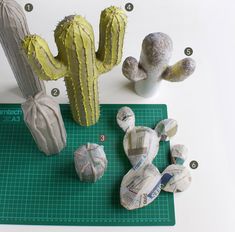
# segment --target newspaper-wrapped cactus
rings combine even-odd
[[[107,160],[106,155],[104,151],[104,147],[97,144],[92,144],[88,143],[87,145],[84,145],[77,149],[74,154],[75,169],[80,179],[80,181],[85,182],[95,182],[102,177],[107,167]]]
[[[47,96],[44,92],[40,92],[34,97],[29,97],[26,102],[22,104],[22,108],[24,115],[24,120],[32,135],[39,149],[47,155],[58,154],[66,145],[66,132],[60,110],[59,106],[51,97]]]
[[[173,44],[171,38],[167,35],[163,33],[157,32],[159,33],[152,33],[145,37],[142,44],[142,50],[139,62],[133,57],[129,57],[124,61],[122,70],[125,77],[134,83],[136,93],[141,96],[146,97],[150,97],[154,95],[157,91],[162,80],[166,80],[172,82],[178,82],[183,81],[187,78],[194,72],[196,65],[194,60],[190,58],[186,58],[176,63],[175,65],[171,66],[168,65],[172,54],[173,48]]]
[[[127,18],[123,10],[116,7],[108,7],[101,13],[100,22],[100,34],[99,47],[97,52],[95,52],[95,42],[93,29],[89,22],[83,17],[76,15],[69,16],[60,22],[55,31],[55,39],[58,49],[58,56],[54,58],[45,40],[36,35],[27,36],[24,40],[23,44],[23,48],[27,56],[29,62],[41,80],[56,80],[64,76],[73,117],[76,122],[83,126],[90,126],[96,123],[99,119],[100,113],[99,104],[98,81],[99,75],[109,71],[116,65],[121,62],[124,36]]]
[[[154,130],[147,127],[135,126],[135,113],[128,107],[123,107],[118,111],[117,118],[117,123],[122,129],[126,133],[124,137],[123,144],[125,153],[133,167],[124,177],[121,184],[120,197],[122,206],[129,210],[132,210],[147,206],[157,198],[161,190],[161,186],[165,186],[172,177],[172,175],[168,173],[161,175],[157,168],[152,163],[158,152],[159,148],[159,144],[161,140],[166,141],[166,134],[169,139],[174,136],[176,132],[168,134],[168,129]],[[167,126],[165,119],[156,125],[164,125],[172,131],[172,126]],[[172,120],[168,120],[170,125],[178,125],[172,122]]]
[[[34,96],[41,91],[45,91],[44,83],[38,79],[38,77],[34,73],[27,60],[22,49],[22,41],[24,37],[30,34],[28,27],[26,18],[22,8],[16,1],[12,0],[0,0],[0,42],[2,46],[10,65],[23,96],[26,98],[30,96]]]

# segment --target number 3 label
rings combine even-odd
[[[104,135],[100,135],[100,141],[102,142],[106,141],[106,136]]]

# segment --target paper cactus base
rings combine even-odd
[[[173,194],[162,192],[156,201],[144,208],[132,211],[127,210],[121,206],[119,196],[120,186],[123,176],[130,170],[131,166],[123,150],[123,134],[116,122],[116,114],[123,105],[101,105],[101,117],[99,123],[89,128],[82,127],[73,122],[68,105],[61,105],[61,111],[67,132],[67,146],[60,155],[48,157],[42,156],[24,123],[20,105],[0,105],[0,219],[1,224],[59,225],[118,226],[171,226],[175,224],[174,203]],[[94,184],[80,182],[74,167],[73,155],[77,147],[88,142],[103,145],[109,163],[104,176]],[[136,125],[146,126],[154,128],[157,122],[168,117],[166,105],[127,105],[136,113]],[[159,152],[154,162],[161,172],[170,164],[169,149],[169,142],[161,142]]]

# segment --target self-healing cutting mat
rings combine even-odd
[[[99,123],[89,128],[81,127],[73,122],[68,105],[61,105],[61,109],[67,131],[67,147],[58,155],[47,157],[39,152],[28,130],[23,121],[23,117],[20,105],[0,105],[0,223],[5,224],[61,225],[126,226],[174,225],[175,221],[173,194],[162,192],[155,202],[144,208],[129,212],[120,205],[119,192],[121,180],[126,173],[130,170],[131,166],[123,150],[123,141],[124,133],[116,123],[116,116],[118,109],[123,105],[101,105],[101,117]],[[108,161],[108,167],[103,178],[94,184],[81,183],[76,174],[73,161],[73,154],[76,149],[87,142],[96,143],[104,146]],[[136,125],[146,126],[154,128],[157,122],[168,117],[166,105],[129,105],[136,114]],[[169,142],[161,143],[159,152],[154,162],[161,172],[170,163],[169,156]]]

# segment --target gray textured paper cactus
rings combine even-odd
[[[0,42],[2,45],[4,51],[11,67],[19,87],[24,97],[26,98],[30,96],[33,96],[39,92],[45,90],[44,83],[37,78],[33,72],[22,50],[22,40],[30,33],[28,27],[25,15],[22,8],[16,1],[12,0],[0,0]]]
[[[157,32],[159,33],[153,33],[146,36],[143,42],[142,46],[142,50],[139,63],[135,58],[131,57],[126,58],[123,64],[123,72],[124,76],[134,83],[136,93],[141,96],[146,97],[150,97],[156,93],[159,87],[161,80],[166,80],[172,82],[179,82],[184,80],[188,77],[194,72],[196,65],[194,60],[190,58],[186,58],[178,62],[172,66],[168,66],[170,58],[171,58],[173,49],[173,44],[171,38],[167,35],[163,33]]]
[[[24,120],[30,131],[39,149],[47,155],[58,154],[66,145],[66,132],[60,110],[59,106],[51,97],[47,96],[44,92],[40,92],[34,97],[29,97],[26,102],[22,104],[22,108],[24,115]]]

